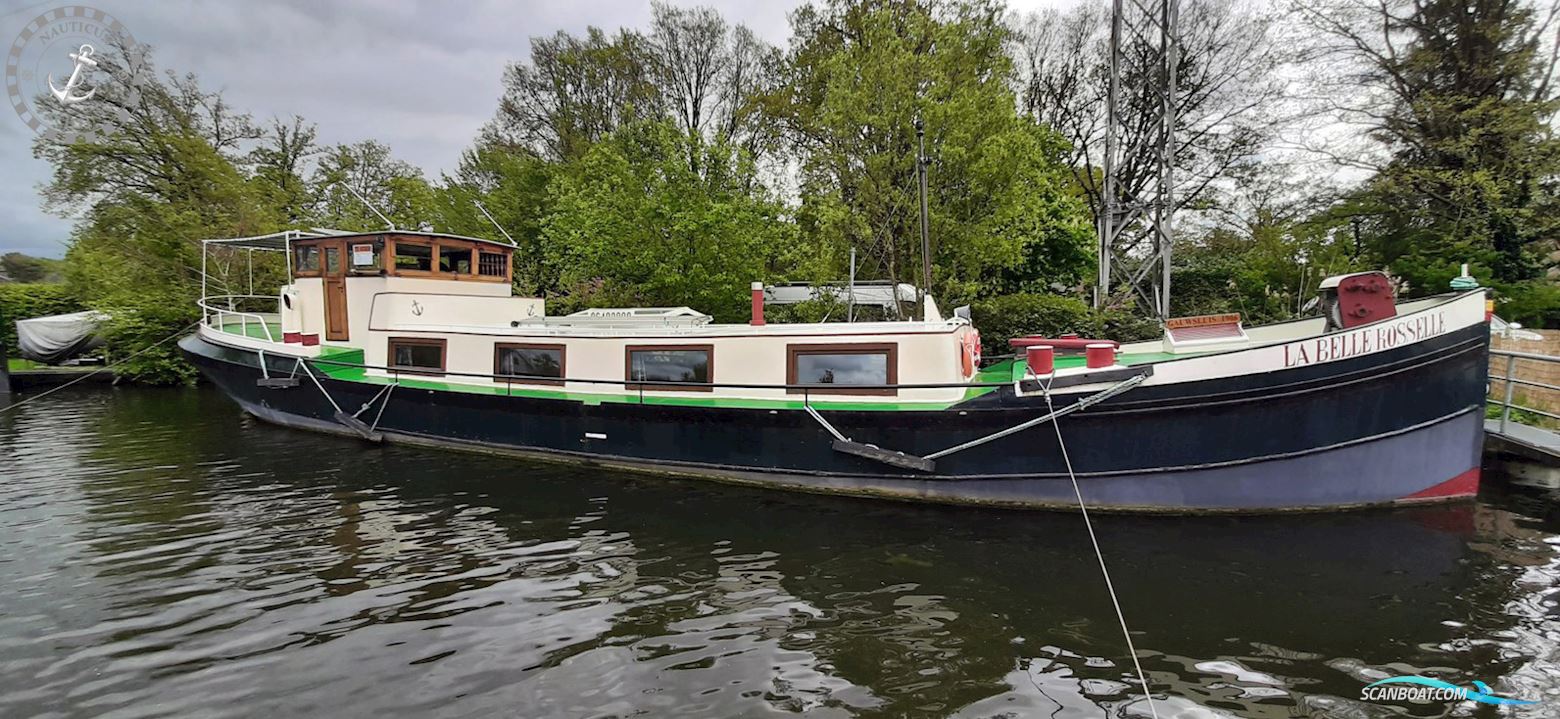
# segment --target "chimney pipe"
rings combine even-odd
[[[764,310],[764,286],[762,282],[753,282],[751,285],[751,309],[752,315],[751,326],[761,326],[765,325]]]

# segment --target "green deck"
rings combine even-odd
[[[279,323],[262,323],[258,321],[252,321],[247,323],[233,322],[224,323],[219,330],[224,332],[256,339],[281,342],[283,334]],[[270,335],[266,334],[269,329]]]

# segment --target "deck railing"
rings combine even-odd
[[[1501,407],[1500,422],[1500,430],[1505,433],[1513,409],[1560,421],[1560,415],[1535,407],[1518,404],[1514,399],[1515,387],[1519,385],[1560,393],[1560,386],[1538,381],[1518,378],[1516,374],[1518,360],[1560,364],[1560,357],[1527,352],[1493,349],[1488,352],[1492,358],[1504,358],[1503,367],[1503,374],[1498,375],[1490,372],[1489,380],[1505,382],[1501,399],[1490,399],[1491,403]]]
[[[262,330],[264,339],[273,342],[280,342],[281,338],[274,334],[270,326],[280,323],[280,314],[275,312],[269,313],[241,311],[236,307],[250,301],[261,300],[276,303],[280,300],[274,295],[220,295],[201,298],[197,304],[202,310],[204,324],[218,331],[261,339],[249,333],[251,326],[256,325]],[[235,333],[228,329],[231,324],[239,325],[239,332]]]

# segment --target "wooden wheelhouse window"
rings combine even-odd
[[[496,343],[494,369],[498,381],[532,384],[561,385],[566,375],[566,345],[557,344]]]
[[[897,344],[891,343],[873,344],[849,344],[787,345],[787,385],[803,385],[788,388],[788,393],[805,393],[809,391],[831,394],[893,395],[897,390],[880,386],[897,384]]]
[[[628,388],[636,390],[645,389],[691,391],[713,391],[713,345],[701,345],[629,345],[626,349],[626,364],[625,377],[629,381]]]
[[[321,270],[321,254],[319,246],[311,244],[296,244],[293,248],[294,257],[293,264],[293,274],[300,276],[318,275]]]
[[[397,337],[388,339],[387,365],[393,370],[403,372],[429,374],[442,374],[446,368],[446,340],[441,338],[418,338]]]
[[[508,253],[479,252],[478,274],[483,277],[508,278]]]
[[[394,245],[394,269],[399,272],[411,271],[416,272],[432,272],[434,265],[434,247],[430,244],[411,243],[404,241],[397,241]]]
[[[469,275],[474,274],[473,261],[473,249],[469,246],[462,245],[458,246],[442,243],[438,247],[438,258],[439,272],[456,275]]]

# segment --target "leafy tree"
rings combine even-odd
[[[1297,0],[1299,10],[1321,39],[1313,50],[1317,67],[1354,90],[1338,102],[1337,119],[1363,129],[1372,147],[1331,149],[1339,163],[1371,171],[1370,178],[1351,198],[1373,259],[1391,268],[1414,294],[1444,291],[1462,261],[1475,264],[1475,273],[1512,295],[1540,280],[1560,237],[1556,181],[1560,174],[1560,145],[1552,126],[1558,102],[1550,80],[1555,66],[1552,11],[1540,20],[1531,4],[1522,0],[1440,0],[1367,3],[1357,0]]]
[[[771,274],[770,260],[790,235],[778,202],[754,191],[752,160],[723,141],[707,142],[664,121],[640,123],[619,130],[562,171],[554,185],[554,208],[543,229],[549,260],[566,294],[562,305],[601,304],[648,306],[691,306],[714,315],[720,321],[747,320],[749,283]],[[695,172],[684,158],[697,157]]]
[[[386,223],[377,213],[381,213],[399,228],[429,230],[434,216],[433,190],[416,167],[391,157],[389,147],[372,139],[356,143],[336,145],[323,151],[311,180],[311,193],[314,204],[312,218],[327,228],[359,231],[384,228]]]
[[[661,96],[653,75],[652,50],[644,36],[625,29],[610,37],[603,30],[592,26],[581,39],[562,32],[549,37],[531,38],[530,63],[513,63],[506,69],[497,117],[483,130],[487,140],[497,144],[524,147],[555,161],[580,157],[590,145],[636,119],[661,117]]]
[[[239,167],[244,144],[261,136],[248,116],[232,110],[219,94],[202,92],[194,75],[156,74],[146,48],[117,37],[99,53],[99,70],[117,76],[116,81],[100,84],[93,101],[67,106],[45,102],[55,132],[40,137],[33,152],[53,165],[53,176],[43,189],[47,207],[78,220],[67,256],[67,278],[75,296],[112,317],[106,329],[111,352],[124,356],[146,347],[193,323],[199,315],[194,302],[200,290],[200,239],[258,234],[271,228],[275,217]],[[161,382],[188,380],[193,374],[169,341],[120,368],[131,379]],[[243,293],[234,265],[220,260],[213,268],[214,293]]]
[[[730,26],[716,11],[708,7],[682,8],[658,2],[652,4],[653,16],[649,42],[652,55],[655,80],[672,119],[688,133],[735,144],[756,158],[771,148],[778,139],[772,116],[763,111],[762,98],[776,88],[783,57],[778,49],[763,42],[747,26]]]
[[[1017,114],[1008,81],[1012,68],[1004,49],[1009,34],[1000,20],[1001,7],[991,2],[919,2],[915,0],[872,0],[868,2],[802,6],[794,15],[789,81],[773,103],[800,152],[802,201],[797,220],[812,254],[800,259],[800,273],[828,280],[843,275],[849,248],[856,247],[863,261],[860,277],[919,282],[920,252],[916,171],[916,119],[924,120],[930,167],[929,196],[935,289],[954,301],[1022,287],[1077,284],[1091,254],[1089,220],[1063,159],[1067,145],[1054,133]]]
[[[247,160],[252,169],[252,179],[266,204],[279,214],[278,222],[287,226],[304,227],[311,219],[313,200],[311,189],[304,178],[307,163],[322,150],[316,145],[316,127],[295,115],[290,121],[273,120],[269,129],[261,139],[261,144],[250,151]]]
[[[31,283],[57,282],[62,279],[63,264],[58,260],[33,257],[17,252],[10,252],[0,256],[0,282]]]

